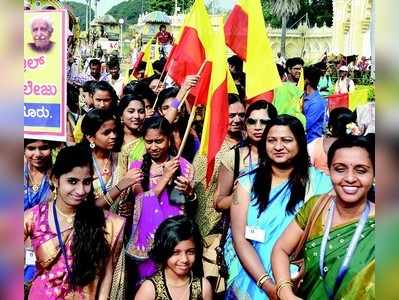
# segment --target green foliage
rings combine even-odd
[[[331,0],[313,0],[311,4],[309,4],[309,0],[300,0],[300,7],[299,11],[295,14],[290,16],[286,26],[289,28],[295,24],[294,28],[300,23],[294,24],[302,17],[308,13],[308,17],[310,25],[312,26],[315,24],[320,27],[325,22],[327,26],[332,26],[333,18],[333,9]],[[282,24],[281,23],[281,18],[276,15],[272,13],[272,4],[274,1],[281,2],[285,2],[280,0],[261,0],[265,20],[266,24],[270,24],[273,28],[280,28]],[[303,18],[301,21],[305,22],[307,18]]]
[[[85,4],[80,3],[72,1],[68,1],[67,4],[70,8],[75,16],[79,18],[79,22],[80,28],[83,32],[86,28],[86,9],[87,5]],[[91,9],[92,13],[92,21],[94,18],[94,13],[95,13],[93,9]]]
[[[125,19],[128,25],[129,24],[136,24],[140,13],[142,12],[142,7],[144,12],[149,10],[148,1],[142,0],[144,1],[138,0],[129,0],[120,3],[112,7],[106,14],[110,14],[111,15],[117,20],[121,18]],[[142,6],[143,3],[143,8]]]

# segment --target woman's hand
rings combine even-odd
[[[184,195],[189,197],[193,195],[193,187],[192,187],[188,178],[184,176],[178,176],[174,182],[176,189],[177,190],[183,193]]]
[[[136,184],[141,183],[141,182],[143,179],[143,174],[141,170],[142,169],[130,169],[125,175],[119,183],[117,184],[117,188],[118,188],[122,191]]]
[[[164,176],[169,179],[173,177],[173,176],[180,166],[179,161],[177,157],[174,158],[166,162],[163,167],[163,176]]]
[[[271,300],[277,300],[280,298],[278,298],[276,293],[275,284],[269,278],[262,286],[262,288]]]
[[[280,290],[280,298],[276,298],[276,299],[287,300],[302,300],[302,298],[297,297],[293,292],[291,287],[285,287]]]

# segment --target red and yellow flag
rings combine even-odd
[[[281,82],[273,55],[264,21],[260,0],[239,0],[233,9],[225,23],[224,29],[226,40],[226,44],[244,61],[246,73],[246,93],[247,99],[251,102],[258,99],[263,99],[272,101],[273,97],[272,91],[275,87],[281,86]]]
[[[212,29],[208,13],[204,4],[203,0],[196,0],[193,5],[189,14],[186,16],[181,34],[178,42],[169,57],[167,64],[168,68],[167,70],[169,75],[178,85],[182,85],[186,76],[197,74],[204,62],[209,60],[209,56],[210,36]],[[208,86],[210,78],[210,67],[206,65],[201,75],[202,83],[199,83],[198,86]],[[198,89],[192,89],[190,93],[200,99],[196,99],[197,103],[202,103],[206,102],[207,96],[199,95]],[[206,92],[209,89],[205,88]]]
[[[212,70],[205,116],[200,149],[200,155],[207,155],[207,163],[206,182],[209,183],[214,170],[215,158],[223,143],[227,133],[228,125],[228,75],[229,71],[226,62],[227,61],[226,50],[224,43],[224,37],[223,26],[221,25],[218,31],[213,33],[212,46],[210,54],[210,59],[212,63]]]

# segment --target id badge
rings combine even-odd
[[[246,226],[245,231],[245,238],[251,240],[256,241],[262,243],[264,243],[265,239],[265,231],[257,227],[253,226]]]
[[[34,251],[31,249],[25,249],[25,265],[35,266],[36,259]]]

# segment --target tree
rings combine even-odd
[[[86,28],[86,9],[87,5],[85,4],[80,3],[72,1],[68,1],[67,5],[72,11],[75,16],[79,18],[79,23],[81,30],[85,30]],[[92,21],[94,18],[94,11],[95,10],[91,9],[92,13]]]
[[[280,52],[283,57],[285,57],[286,32],[287,28],[287,23],[288,17],[295,14],[299,11],[300,7],[300,0],[274,0],[272,4],[272,12],[278,16],[282,21],[282,27],[281,44],[281,48]]]
[[[117,20],[121,18],[125,19],[128,25],[129,24],[133,24],[137,23],[138,18],[143,9],[143,13],[149,9],[147,2],[149,1],[132,0],[128,0],[130,1],[125,1],[118,4],[112,7],[106,14],[110,14],[111,15]]]

